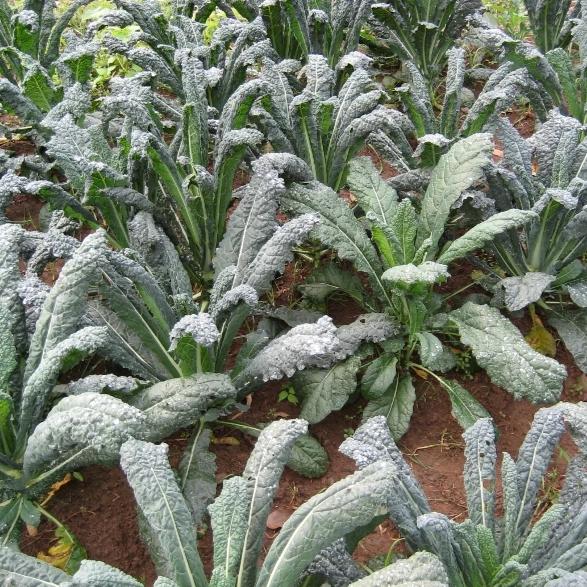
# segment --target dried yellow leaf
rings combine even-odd
[[[73,477],[70,473],[67,473],[62,480],[56,482],[52,484],[50,490],[44,499],[41,503],[41,506],[44,507],[50,500],[60,489],[71,481]]]
[[[538,318],[537,318],[534,325],[525,337],[526,340],[531,347],[538,352],[546,356],[553,357],[556,355],[556,341],[550,332],[543,326]]]

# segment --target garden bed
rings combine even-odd
[[[431,587],[559,587],[587,585],[587,80],[587,5],[578,0],[545,3],[492,0],[361,2],[168,2],[161,0],[93,0],[17,3],[0,1],[0,391],[0,584],[104,587],[377,587],[427,584]]]

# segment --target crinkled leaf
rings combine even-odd
[[[338,353],[338,358],[343,358],[349,355],[356,353],[362,343],[367,342],[381,343],[398,333],[398,326],[389,316],[383,313],[360,314],[352,323],[341,326],[337,329],[337,336],[341,343],[341,347]]]
[[[247,498],[247,514],[248,524],[242,540],[242,552],[238,569],[238,576],[245,584],[252,583],[256,574],[256,564],[263,539],[263,535],[278,483],[284,468],[290,456],[293,444],[299,437],[307,432],[307,423],[302,420],[280,420],[271,424],[262,431],[244,470],[242,477],[246,480]]]
[[[62,476],[65,472],[96,463],[111,464],[117,461],[120,447],[129,437],[144,437],[147,432],[147,418],[138,410],[113,397],[90,392],[65,398],[54,407],[43,422],[36,427],[29,439],[24,457],[23,468],[26,474],[30,476],[36,472],[42,472],[42,477],[49,479],[56,475]]]
[[[423,242],[426,238],[431,238],[431,249],[435,250],[439,240],[444,231],[452,206],[462,193],[482,177],[483,167],[489,163],[492,150],[492,143],[490,134],[476,134],[456,143],[440,160],[432,174],[429,185],[422,201],[422,208],[420,216],[419,243]]]
[[[409,287],[413,285],[424,284],[432,284],[437,283],[449,277],[446,265],[437,263],[430,261],[427,261],[417,266],[413,264],[399,265],[386,270],[382,275],[382,279],[391,283],[395,286],[405,286]]]
[[[186,378],[177,378],[157,383],[144,390],[129,402],[147,417],[149,424],[149,440],[160,440],[169,436],[178,429],[185,428],[197,422],[202,415],[213,406],[221,406],[235,399],[236,391],[229,377],[223,374],[209,373],[202,373]]]
[[[272,341],[255,356],[240,376],[247,380],[258,378],[265,380],[280,379],[285,376],[290,377],[298,370],[310,367],[326,368],[334,361],[341,346],[340,342],[336,335],[336,329],[329,317],[322,317],[316,323],[297,326]]]
[[[3,578],[7,585],[11,584],[26,587],[38,587],[41,585],[48,587],[62,585],[72,578],[62,571],[45,563],[11,548],[7,547],[0,547],[0,578]]]
[[[448,264],[456,259],[462,258],[471,252],[484,246],[491,242],[495,237],[511,229],[517,228],[537,218],[537,214],[529,210],[523,210],[511,209],[494,215],[488,219],[475,226],[462,236],[450,244],[448,248],[442,253],[438,259],[440,263]]]
[[[58,280],[52,288],[44,304],[30,346],[25,375],[27,380],[39,365],[43,357],[78,328],[78,324],[86,304],[86,296],[89,288],[99,275],[98,270],[106,254],[106,235],[102,230],[88,236],[83,242],[72,258],[65,264],[60,273]]]
[[[214,567],[210,583],[210,587],[225,587],[231,585],[236,585],[243,546],[247,529],[249,510],[247,500],[247,481],[242,477],[236,476],[225,480],[220,495],[209,508],[214,542]]]
[[[71,582],[71,587],[139,587],[143,584],[119,570],[112,567],[100,561],[86,560],[81,562],[81,567],[73,576]]]
[[[587,308],[587,280],[583,280],[569,285],[568,284],[567,289],[571,298],[576,305],[583,308]]]
[[[20,426],[19,435],[23,441],[30,427],[35,424],[41,418],[51,391],[56,382],[61,370],[66,370],[74,366],[82,359],[104,348],[108,341],[107,330],[103,327],[88,326],[75,332],[59,342],[48,352],[43,355],[38,365],[24,385],[21,396],[20,417]]]
[[[495,434],[492,421],[488,418],[482,418],[464,431],[463,436],[465,443],[465,463],[463,475],[465,487],[467,494],[468,517],[476,524],[480,524],[490,529],[494,528],[495,486],[495,469],[497,457],[495,442]]]
[[[555,361],[536,352],[529,346],[515,326],[494,308],[468,302],[460,308],[450,313],[450,317],[458,326],[462,342],[470,347],[479,365],[485,369],[494,383],[501,386],[512,393],[517,398],[525,398],[536,403],[554,402],[558,399],[562,390],[562,384],[566,376],[566,369]]]
[[[138,440],[132,439],[124,443],[120,450],[121,466],[133,491],[137,505],[151,531],[158,535],[161,554],[165,558],[166,566],[173,571],[173,579],[181,585],[206,585],[207,581],[196,546],[197,542],[194,528],[188,507],[178,487],[175,476],[168,462],[168,448],[166,444],[156,445]]]
[[[195,429],[178,467],[180,489],[190,508],[194,524],[200,524],[206,512],[207,507],[212,501],[216,493],[216,459],[214,454],[209,451],[210,432],[201,421],[199,426]]]
[[[270,550],[261,569],[257,583],[257,587],[276,587],[284,584],[292,577],[298,577],[318,553],[325,547],[354,529],[369,522],[372,518],[384,511],[391,487],[389,478],[392,474],[392,466],[387,463],[376,463],[336,483],[298,508],[285,524]],[[328,524],[320,523],[328,518]]]
[[[340,451],[354,460],[360,469],[372,464],[384,461],[392,463],[395,468],[392,478],[393,489],[389,497],[389,506],[390,516],[407,540],[411,547],[421,547],[422,543],[420,533],[416,525],[416,520],[418,516],[430,511],[426,498],[419,484],[391,436],[385,416],[376,416],[368,420],[357,429],[352,437],[346,439],[340,446]]]
[[[504,288],[505,294],[505,301],[507,308],[511,311],[519,310],[534,302],[538,301],[547,287],[555,280],[555,276],[539,272],[530,272],[521,277],[509,277],[501,280],[500,285]]]
[[[351,587],[448,587],[448,577],[442,564],[436,556],[427,552],[418,552],[407,558],[396,562],[358,581],[351,583]]]

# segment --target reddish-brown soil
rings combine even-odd
[[[12,203],[6,210],[7,219],[20,224],[26,229],[33,230],[39,230],[39,214],[44,204],[42,200],[32,195],[20,194],[14,198]]]
[[[527,108],[513,108],[508,114],[509,119],[512,124],[518,131],[523,138],[529,138],[534,132],[536,124],[536,117],[533,111],[532,111]]]

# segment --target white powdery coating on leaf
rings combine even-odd
[[[102,394],[84,393],[79,395],[65,398],[51,410],[46,419],[37,426],[29,440],[23,463],[23,469],[27,475],[41,470],[48,465],[63,462],[75,455],[60,472],[61,475],[68,470],[94,463],[110,463],[118,457],[120,446],[131,437],[142,437],[146,434],[147,418],[141,411],[115,398]]]
[[[427,261],[417,266],[411,263],[390,268],[382,274],[382,279],[397,284],[405,284],[410,285],[420,283],[425,283],[432,284],[437,282],[442,279],[450,277],[446,265],[441,264],[430,261]]]
[[[190,336],[199,344],[208,347],[218,340],[220,334],[211,316],[207,313],[202,313],[198,314],[192,314],[182,317],[174,326],[170,334],[171,345],[169,350],[173,350],[176,348],[180,338],[184,336]]]
[[[450,139],[439,133],[435,133],[431,134],[427,134],[418,139],[418,145],[414,153],[414,157],[420,157],[423,153],[426,145],[430,144],[437,147],[442,148],[446,147],[451,143]]]
[[[360,315],[355,321],[350,324],[342,326],[337,329],[337,336],[341,343],[341,348],[338,354],[338,358],[342,359],[355,353],[363,342],[367,341],[377,343],[381,342],[391,337],[399,331],[398,327],[387,315],[380,313],[373,313],[369,314]]]
[[[25,311],[27,330],[29,334],[33,333],[43,305],[50,289],[46,284],[35,275],[30,275],[18,284],[18,294],[22,301]]]
[[[354,69],[368,69],[371,65],[374,60],[363,53],[357,51],[353,51],[345,55],[344,55],[336,65],[336,70],[341,71],[350,66]]]
[[[540,299],[543,293],[555,279],[555,276],[540,272],[529,272],[522,276],[509,277],[501,280],[500,284],[504,289],[506,307],[511,311],[517,311]]]
[[[28,182],[27,179],[17,175],[13,170],[9,169],[0,179],[0,203],[6,207],[9,203],[9,198],[21,192],[25,187]]]
[[[12,18],[12,22],[18,22],[23,25],[29,28],[29,32],[36,32],[39,28],[39,19],[38,14],[31,10],[23,10]]]
[[[253,377],[261,377],[264,381],[275,380],[285,377],[290,377],[298,370],[302,370],[307,367],[327,368],[335,359],[340,349],[340,342],[336,335],[336,329],[330,317],[324,316],[315,323],[296,326],[286,333],[273,341],[255,357],[246,372]]]
[[[258,301],[258,296],[253,287],[245,284],[241,284],[227,292],[214,307],[211,313],[212,317],[215,319],[221,314],[236,305],[240,302],[244,302],[247,306],[254,307]]]
[[[354,435],[344,440],[338,450],[343,454],[354,460],[358,468],[362,469],[375,462],[391,460],[387,448],[392,441],[385,416],[374,416],[358,428]]]
[[[66,393],[70,395],[76,395],[87,392],[101,393],[102,391],[121,393],[130,393],[146,383],[133,377],[125,376],[117,376],[113,374],[105,374],[103,375],[91,375],[71,382],[66,385]]]

